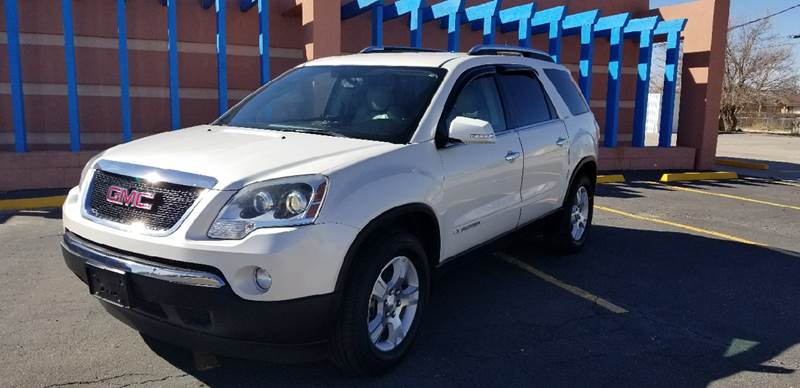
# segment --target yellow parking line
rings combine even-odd
[[[745,244],[766,247],[766,245],[761,243],[756,242],[742,238],[698,227],[665,220],[653,217],[639,215],[602,206],[594,205],[595,209],[639,220],[652,222],[673,227],[711,236]]]
[[[671,188],[677,190],[695,193],[720,197],[725,198],[739,200],[754,203],[796,210],[800,210],[800,206],[787,205],[778,203],[754,199],[735,195],[720,193],[713,192],[702,190],[690,188],[671,185],[667,185]]]
[[[28,198],[18,199],[0,200],[0,211],[7,210],[28,210],[42,208],[53,208],[62,206],[67,196],[52,196],[50,197]]]
[[[563,282],[548,274],[543,272],[528,264],[518,259],[502,253],[495,253],[495,256],[530,273],[546,282],[563,289],[573,294],[589,301],[614,313],[619,314],[628,313],[628,310],[612,303],[602,298],[580,288]]]

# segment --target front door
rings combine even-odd
[[[442,127],[449,128],[450,121],[459,116],[484,120],[490,122],[495,130],[496,142],[492,144],[448,144],[439,150],[444,170],[444,199],[446,206],[442,227],[448,235],[444,248],[445,257],[453,256],[516,227],[519,219],[520,194],[523,166],[521,145],[517,133],[507,127],[493,68],[471,75],[466,84],[461,80],[463,88],[455,91],[456,95],[444,113]]]

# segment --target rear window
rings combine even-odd
[[[564,101],[567,105],[572,115],[579,115],[588,112],[589,109],[583,96],[571,76],[569,72],[555,69],[545,69],[544,72],[554,85]]]

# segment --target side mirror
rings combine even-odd
[[[495,134],[492,125],[487,121],[459,116],[452,120],[449,129],[448,138],[459,141],[465,144],[480,144],[495,143]]]

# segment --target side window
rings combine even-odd
[[[545,73],[557,90],[573,115],[579,115],[588,112],[589,109],[583,96],[571,76],[569,72],[556,69],[545,69]]]
[[[551,104],[540,82],[533,73],[515,73],[501,74],[499,78],[501,83],[504,102],[509,120],[509,126],[512,128],[519,128],[551,120],[555,117],[551,108]]]
[[[506,128],[505,119],[496,84],[494,80],[494,75],[486,75],[471,80],[461,91],[446,116],[445,126],[449,128],[451,121],[455,118],[459,116],[483,120],[491,123],[496,132],[503,132]]]

